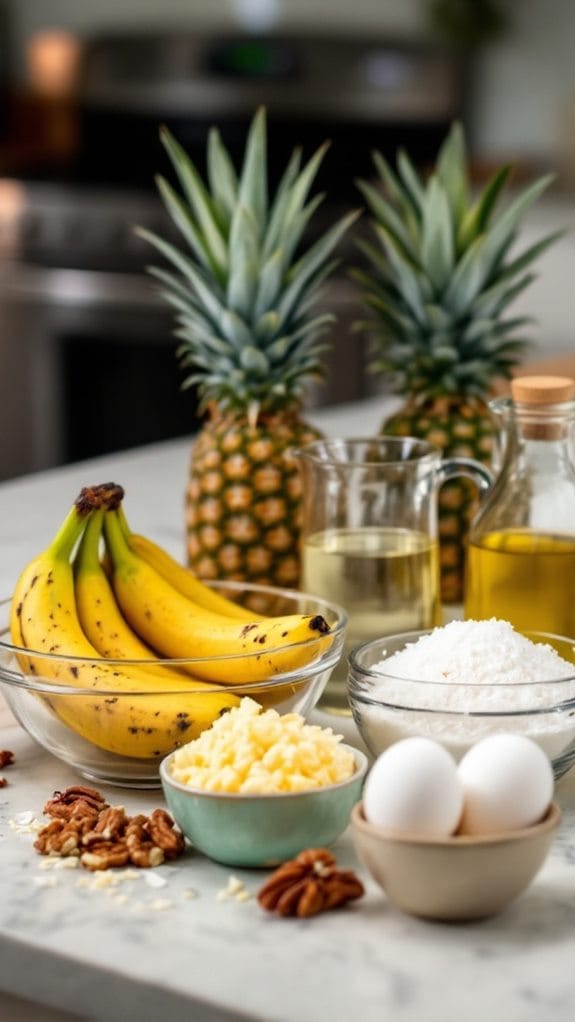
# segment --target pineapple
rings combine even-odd
[[[491,460],[495,427],[486,403],[496,378],[508,378],[521,359],[527,343],[521,332],[529,317],[504,317],[508,306],[535,278],[528,268],[561,232],[549,235],[519,254],[511,250],[524,213],[550,183],[551,175],[543,176],[521,191],[499,215],[495,215],[496,204],[508,181],[511,166],[500,167],[474,201],[471,195],[464,131],[459,123],[454,123],[440,150],[433,173],[424,182],[404,151],[398,153],[395,172],[378,152],[373,155],[379,182],[357,182],[372,215],[376,243],[359,241],[367,263],[352,270],[372,314],[370,322],[358,324],[372,333],[378,350],[371,367],[374,371],[389,373],[394,392],[407,398],[404,407],[381,424],[383,434],[417,436],[441,447],[445,455],[471,457],[488,464]],[[439,526],[442,600],[448,604],[462,601],[465,546],[469,522],[477,508],[477,489],[468,479],[458,479],[443,485],[439,497]]]
[[[300,576],[301,476],[293,451],[320,435],[304,421],[301,411],[307,381],[322,376],[322,354],[326,345],[318,340],[334,319],[329,313],[314,314],[312,308],[318,287],[336,264],[329,258],[341,237],[359,213],[355,210],[333,224],[320,239],[306,249],[301,238],[322,196],[307,199],[327,146],[320,147],[302,168],[300,150],[294,150],[274,195],[268,198],[266,112],[260,107],[251,121],[239,176],[216,127],[208,135],[206,183],[177,140],[165,128],[160,135],[179,181],[181,195],[161,176],[157,181],[160,194],[188,249],[183,251],[152,232],[138,231],[167,259],[172,268],[150,267],[150,271],[162,284],[162,294],[175,311],[175,333],[181,342],[176,353],[186,374],[182,387],[195,386],[207,421],[193,443],[186,499],[187,561],[199,576],[298,587]]]

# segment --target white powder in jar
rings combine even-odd
[[[575,664],[563,659],[551,645],[533,642],[515,630],[509,622],[493,618],[489,620],[451,621],[372,666],[372,673],[382,675],[370,685],[368,697],[380,700],[380,705],[362,704],[361,713],[366,742],[376,754],[396,740],[413,734],[424,735],[440,741],[459,759],[476,740],[496,731],[516,731],[538,740],[552,760],[575,741]]]

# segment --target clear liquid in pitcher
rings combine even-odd
[[[303,589],[343,605],[349,616],[344,652],[330,679],[319,705],[323,709],[342,712],[348,709],[346,689],[347,657],[350,649],[364,641],[392,633],[430,628],[440,623],[438,544],[427,535],[408,529],[363,527],[325,530],[311,535],[305,540],[302,553]]]
[[[507,620],[517,629],[545,631],[575,638],[575,537],[542,533],[526,529],[505,529],[480,536],[476,542],[471,542],[468,549],[465,609],[466,618],[481,619],[495,617]]]

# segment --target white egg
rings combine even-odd
[[[381,828],[417,835],[447,836],[456,830],[461,814],[463,801],[462,788],[455,761],[447,750],[438,743],[428,738],[414,736],[394,743],[377,758],[368,775],[363,792],[363,808],[366,819]]]
[[[533,740],[521,735],[502,733],[479,740],[462,758],[458,770],[464,793],[464,806],[460,829],[463,834],[486,834],[501,831],[510,831],[530,826],[542,818],[552,799],[554,783],[552,768],[546,754]]]

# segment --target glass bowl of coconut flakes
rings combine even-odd
[[[497,732],[515,732],[533,738],[550,758],[556,780],[575,763],[575,639],[538,632],[518,632],[506,621],[494,619],[456,621],[435,629],[387,636],[358,645],[349,655],[348,700],[359,731],[370,752],[376,757],[397,740],[414,735],[426,736],[442,743],[458,761],[477,740]]]

